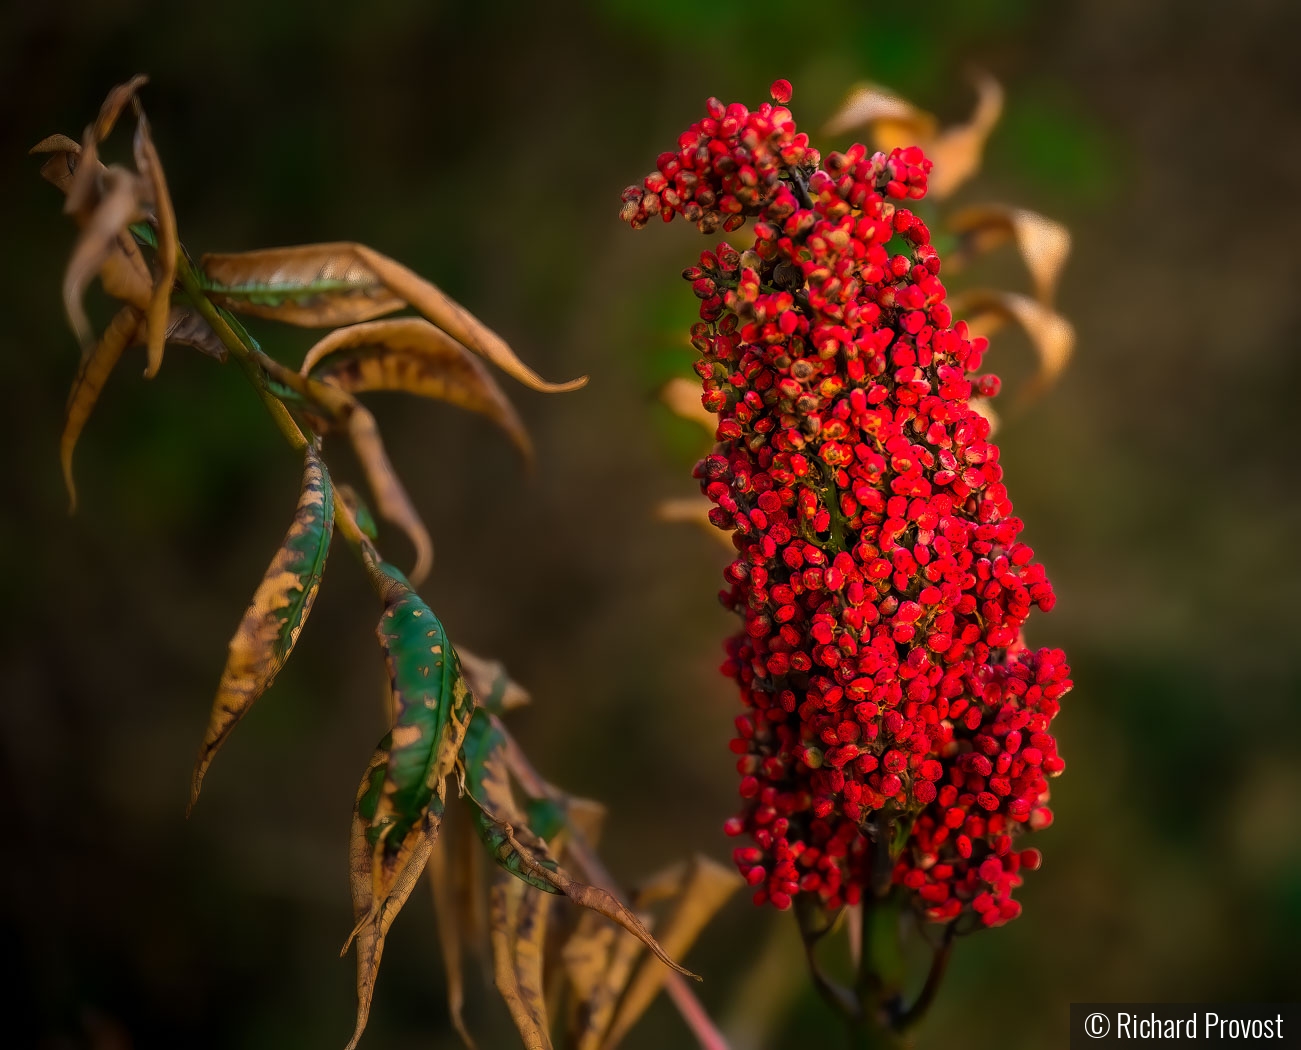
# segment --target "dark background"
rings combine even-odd
[[[138,350],[113,378],[77,452],[82,510],[68,519],[55,450],[77,346],[62,317],[58,287],[73,231],[25,148],[53,130],[79,134],[108,87],[139,71],[187,245],[196,252],[335,239],[360,239],[412,265],[480,314],[550,379],[591,374],[587,390],[551,397],[509,386],[537,441],[540,468],[531,480],[490,425],[442,405],[377,398],[390,449],[434,535],[439,557],[426,594],[458,642],[505,660],[536,700],[511,721],[538,765],[557,782],[610,803],[606,860],[629,880],[695,849],[725,858],[736,779],[727,745],[737,701],[716,668],[731,620],[713,601],[725,553],[700,531],[653,521],[656,501],[686,494],[702,437],[655,402],[661,381],[684,370],[695,301],[676,274],[706,242],[680,223],[634,235],[616,220],[619,190],[649,170],[711,94],[758,103],[776,76],[793,79],[796,115],[814,132],[853,81],[869,75],[954,120],[971,105],[965,70],[978,63],[1005,82],[1009,102],[981,174],[958,199],[1015,201],[1068,222],[1077,242],[1059,299],[1080,334],[1076,358],[1057,389],[1006,424],[1000,436],[1011,492],[1060,595],[1056,611],[1030,621],[1030,643],[1066,647],[1078,682],[1058,723],[1068,773],[1053,787],[1057,824],[1038,838],[1047,862],[1023,890],[1024,918],[963,943],[918,1047],[1041,1048],[1064,1044],[1068,1001],[1296,1000],[1301,929],[1301,673],[1298,669],[1298,240],[1301,236],[1298,6],[1285,2],[946,0],[923,5],[665,0],[584,4],[86,3],[11,4],[0,19],[0,192],[5,203],[0,421],[6,467],[0,517],[0,784],[5,808],[0,920],[6,1046],[113,1048],[340,1047],[352,1029],[353,963],[337,959],[350,919],[345,853],[352,792],[382,725],[372,597],[342,543],[296,656],[217,761],[193,819],[183,819],[189,773],[231,632],[290,515],[298,467],[235,369],[174,349],[156,382],[140,381]],[[742,1050],[841,1045],[804,975],[789,921],[736,899],[686,961],[707,977],[700,994]],[[366,1048],[451,1047],[430,904],[418,893],[394,929]],[[468,1019],[486,1048],[514,1045],[501,1004],[472,975]],[[661,1000],[626,1044],[630,1050],[693,1045],[671,1007]],[[263,323],[263,344],[293,362],[311,337]],[[996,344],[992,362],[1023,375],[1029,350],[1013,338]],[[1007,253],[970,277],[1024,281]]]

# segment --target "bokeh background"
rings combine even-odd
[[[1078,327],[1078,355],[1056,390],[1007,421],[1000,438],[1012,494],[1060,594],[1057,610],[1030,622],[1031,643],[1065,646],[1078,683],[1058,723],[1069,770],[1053,789],[1058,823],[1039,838],[1047,861],[1023,891],[1024,918],[964,942],[918,1046],[1010,1049],[1064,1046],[1070,1000],[1295,1000],[1301,992],[1301,827],[1297,407],[1301,378],[1301,128],[1295,3],[937,0],[931,4],[669,0],[566,5],[378,0],[370,4],[20,0],[0,14],[0,196],[5,202],[0,398],[5,474],[0,514],[0,791],[5,801],[0,930],[6,1046],[103,1049],[339,1047],[352,1029],[353,967],[337,951],[351,924],[344,852],[355,783],[382,728],[372,597],[341,544],[296,656],[217,761],[194,818],[183,819],[189,774],[230,634],[291,512],[298,467],[234,369],[176,350],[152,384],[129,362],[114,376],[77,452],[82,511],[67,517],[55,449],[77,348],[60,313],[59,281],[73,232],[25,148],[53,130],[79,133],[109,86],[140,70],[187,245],[196,251],[358,238],[414,266],[480,314],[547,377],[593,376],[587,390],[555,398],[512,389],[540,452],[532,479],[490,425],[442,405],[379,399],[391,453],[434,532],[439,558],[427,594],[457,640],[504,660],[536,698],[512,723],[551,779],[610,804],[606,860],[629,881],[693,850],[727,856],[720,825],[736,803],[729,735],[737,701],[716,669],[731,621],[713,600],[725,554],[707,534],[652,519],[657,500],[687,494],[702,435],[656,403],[658,385],[686,368],[695,301],[677,275],[703,241],[680,223],[634,235],[616,220],[619,195],[714,95],[758,102],[778,75],[794,80],[796,115],[815,130],[855,79],[878,79],[952,120],[967,114],[974,64],[1003,80],[1009,100],[981,173],[958,200],[1017,202],[1068,222],[1077,238],[1059,304]],[[686,960],[707,978],[700,995],[742,1050],[802,1050],[841,1042],[810,986],[788,921],[736,899]],[[430,904],[418,893],[391,936],[366,1047],[451,1048]],[[468,1018],[485,1048],[516,1046],[497,997],[472,975]],[[626,1044],[631,1050],[693,1045],[675,1012],[661,1000]],[[294,361],[310,337],[262,324],[266,347]],[[1013,378],[1029,367],[1029,349],[1011,337],[990,358]],[[1005,253],[969,278],[1023,283],[1015,257]]]

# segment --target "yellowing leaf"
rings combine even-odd
[[[734,868],[724,866],[702,855],[696,855],[680,884],[679,897],[666,922],[658,928],[658,939],[666,952],[675,957],[683,957],[718,910],[744,882]],[[648,958],[643,962],[619,1002],[617,1011],[604,1040],[605,1050],[612,1050],[627,1034],[661,989],[669,972]],[[643,906],[641,900],[634,900],[635,905]]]
[[[1065,367],[1073,350],[1075,335],[1073,327],[1064,317],[1034,299],[1018,294],[984,289],[963,292],[952,298],[951,305],[956,317],[968,318],[973,334],[988,334],[1004,321],[1014,321],[1023,328],[1030,340],[1039,362],[1038,372],[1020,393],[1023,399],[1039,394],[1052,385]]]
[[[114,316],[100,340],[80,364],[69,395],[60,445],[60,452],[63,474],[70,501],[70,513],[76,510],[76,493],[72,470],[73,453],[80,435],[96,403],[104,385],[124,350],[134,340],[143,316],[137,308],[127,305]]]
[[[561,384],[549,383],[523,363],[505,341],[442,291],[401,264],[364,245],[349,241],[229,254],[208,254],[200,260],[211,296],[228,309],[308,327],[330,327],[368,320],[410,305],[453,338],[533,389],[551,393],[585,386],[587,377]]]
[[[338,329],[314,345],[304,359],[300,372],[354,394],[370,391],[402,391],[454,404],[488,417],[506,431],[527,459],[532,457],[531,441],[512,405],[483,364],[456,340],[423,318],[405,317],[396,319],[372,321]]]
[[[136,166],[146,186],[153,213],[153,223],[157,232],[156,270],[146,316],[148,338],[145,376],[152,379],[162,363],[171,293],[175,280],[179,243],[175,216],[160,159],[150,133],[148,122],[142,110],[138,115],[134,143]]]
[[[959,250],[950,256],[950,261],[962,264],[974,256],[994,249],[1010,240],[1014,241],[1034,283],[1036,296],[1044,305],[1052,302],[1056,284],[1070,251],[1071,237],[1065,226],[1030,210],[998,205],[977,205],[960,210],[948,218],[947,226],[961,238]]]
[[[190,806],[197,800],[205,774],[216,753],[240,719],[272,683],[291,653],[315,601],[329,549],[334,517],[333,492],[325,467],[315,450],[309,447],[306,452],[301,488],[294,519],[254,595],[233,638],[193,776]]]

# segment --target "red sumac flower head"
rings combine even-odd
[[[931,163],[917,147],[872,153],[860,143],[822,158],[787,110],[791,85],[780,79],[757,110],[709,99],[705,112],[657,162],[657,170],[624,192],[622,218],[635,228],[681,215],[707,234],[752,223],[753,248],[719,244],[684,273],[702,304],[693,332],[704,406],[718,417],[715,447],[694,472],[712,506],[709,520],[732,535],[737,557],[724,573],[723,601],[744,623],[727,644],[723,672],[737,682],[745,709],[734,741],[743,807],[725,831],[750,839],[733,856],[759,902],[785,908],[802,892],[831,908],[858,901],[867,884],[874,839],[889,848],[887,829],[906,829],[891,857],[894,878],[931,920],[996,926],[1020,913],[1012,892],[1039,862],[1039,851],[1017,847],[1022,833],[1049,824],[1048,780],[1064,768],[1049,727],[1071,682],[1062,651],[1026,648],[1021,631],[1032,607],[1051,608],[1052,587],[1021,536],[988,422],[969,405],[987,344],[952,316],[928,227],[908,206],[925,195]],[[997,379],[979,375],[980,396],[996,394]]]

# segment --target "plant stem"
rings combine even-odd
[[[684,978],[670,969],[665,980],[665,990],[703,1050],[730,1050],[726,1037],[717,1027]],[[613,894],[626,904],[615,880],[578,830],[574,828],[566,847],[586,879]],[[539,774],[509,732],[498,723],[505,740],[508,767],[525,790],[536,797],[556,798],[557,792]]]

